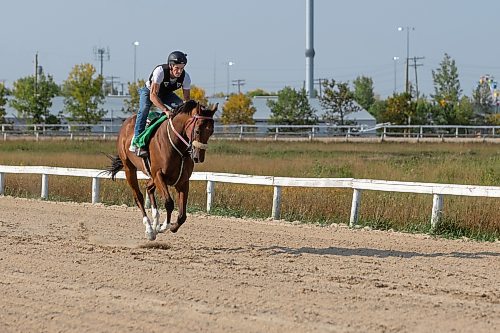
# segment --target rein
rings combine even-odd
[[[184,139],[180,133],[175,129],[172,122],[172,118],[169,118],[168,123],[170,127],[174,133],[187,147],[187,151],[191,151],[192,147],[199,149],[204,149],[205,151],[208,147],[208,144],[204,144],[196,140],[192,141],[195,128],[196,121],[199,119],[214,119],[210,117],[196,115],[191,118],[190,122],[194,122],[190,137],[188,142]],[[167,126],[167,133],[169,141],[172,146],[178,153],[181,157],[181,165],[178,177],[174,184],[171,186],[175,186],[177,184],[181,177],[183,169],[185,156],[174,143],[171,136],[170,132]]]

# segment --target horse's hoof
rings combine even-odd
[[[156,233],[152,230],[150,231],[146,231],[145,234],[146,238],[151,241],[155,240],[156,238]]]
[[[170,231],[173,233],[176,233],[180,227],[180,224],[176,223],[172,223],[170,227]]]
[[[165,227],[162,223],[162,225],[159,225],[157,229],[157,233],[163,233],[169,229],[171,225],[170,224],[166,224]]]

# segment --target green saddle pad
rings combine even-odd
[[[134,139],[134,144],[141,148],[147,146],[151,137],[156,129],[158,128],[160,124],[168,118],[168,116],[162,113],[158,112],[150,112],[148,115],[148,123],[145,130],[138,137]]]

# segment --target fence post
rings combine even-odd
[[[100,185],[100,181],[98,177],[93,177],[92,182],[92,203],[94,204],[99,203],[99,197]]]
[[[274,140],[277,141],[279,132],[279,128],[277,126],[275,129],[275,135]]]
[[[243,137],[243,125],[241,125],[240,128],[239,140],[241,141]]]
[[[443,195],[441,194],[434,194],[433,197],[433,203],[431,221],[431,226],[433,230],[436,227],[440,220],[442,214],[443,206]]]
[[[272,213],[272,218],[277,221],[280,217],[281,213],[281,186],[274,186],[273,200]]]
[[[41,198],[44,199],[48,199],[48,175],[46,174],[42,174],[41,194]]]
[[[361,199],[361,190],[357,189],[354,188],[352,201],[350,218],[349,227],[353,227],[357,224],[359,215],[359,210]]]
[[[213,199],[215,192],[215,190],[214,185],[215,185],[214,181],[208,180],[207,183],[207,189],[206,187],[207,195],[207,204],[206,209],[207,213],[210,213],[212,205]]]
[[[0,173],[0,195],[4,195],[5,191],[4,193],[5,183],[5,173]]]

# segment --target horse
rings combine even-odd
[[[106,169],[114,181],[119,170],[124,169],[127,182],[132,189],[135,202],[141,211],[143,217],[142,221],[146,228],[145,234],[147,239],[155,240],[158,233],[162,233],[168,230],[175,233],[186,220],[186,211],[189,189],[189,180],[192,174],[195,163],[203,163],[209,139],[212,135],[214,130],[214,122],[213,117],[218,107],[218,103],[210,107],[205,107],[191,99],[173,110],[174,116],[160,124],[149,141],[149,159],[139,157],[128,149],[133,137],[136,115],[130,117],[124,121],[118,135],[117,142],[118,155],[108,156],[111,160],[111,165]],[[138,169],[150,177],[146,187],[147,193],[151,204],[152,224],[145,211],[144,198],[140,190],[137,175]],[[154,194],[157,187],[159,189],[167,214],[163,224],[159,223],[160,215]],[[177,193],[178,215],[176,222],[171,223],[171,216],[174,209],[174,202],[169,192],[168,186],[174,187]]]

